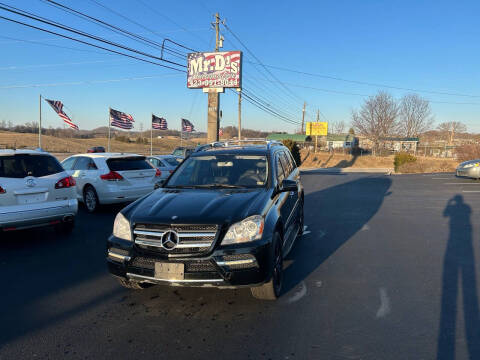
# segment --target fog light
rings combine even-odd
[[[256,259],[253,255],[249,254],[240,254],[236,255],[227,255],[215,258],[216,264],[222,267],[226,267],[229,269],[239,269],[258,268],[258,264]]]
[[[131,257],[129,256],[128,255],[128,251],[120,249],[114,248],[112,248],[108,250],[108,258],[114,261],[119,262],[126,262],[130,261]]]

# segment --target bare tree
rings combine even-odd
[[[444,122],[438,125],[438,130],[442,133],[443,133],[447,140],[449,145],[452,145],[454,140],[455,134],[459,133],[466,132],[467,128],[466,125],[460,122],[454,121],[450,121],[452,122]]]
[[[340,134],[344,133],[346,125],[344,121],[339,121],[337,122],[330,122],[329,125],[329,133],[336,134]]]
[[[381,91],[376,95],[368,98],[358,111],[352,111],[352,125],[357,134],[363,135],[372,142],[374,146],[374,150],[377,149],[379,144],[383,138],[394,134],[398,126],[399,107],[393,98],[388,92]]]
[[[418,135],[430,129],[433,124],[434,119],[431,110],[429,101],[415,94],[407,94],[402,98],[400,103],[399,124],[399,132],[406,137],[418,137]]]

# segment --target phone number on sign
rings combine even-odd
[[[218,79],[214,80],[193,80],[190,82],[190,86],[199,87],[239,87],[239,80],[237,79]]]

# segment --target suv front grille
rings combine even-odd
[[[216,225],[190,225],[178,224],[166,225],[144,224],[138,224],[134,229],[134,236],[135,242],[138,246],[164,254],[168,255],[179,254],[195,254],[207,252],[211,247],[215,240],[218,228]],[[162,237],[166,231],[174,231],[178,236],[178,244],[172,248],[168,249],[162,245]]]

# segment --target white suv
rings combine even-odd
[[[157,184],[160,180],[160,172],[154,168],[147,162],[145,157],[137,154],[115,153],[90,153],[74,155],[64,160],[62,164],[66,171],[76,180],[77,198],[84,203],[89,212],[94,212],[100,204],[109,204],[133,201],[151,192],[158,186]]]
[[[74,218],[77,213],[78,205],[75,189],[75,181],[62,167],[55,157],[43,151],[27,150],[0,150],[0,232],[23,229],[47,225],[56,225],[57,230],[72,231],[74,224]]]

